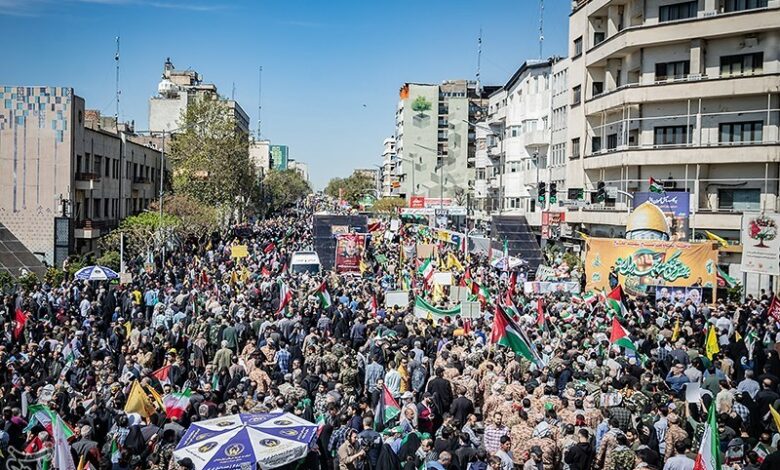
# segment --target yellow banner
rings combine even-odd
[[[232,247],[231,248],[231,257],[240,259],[248,256],[248,247],[245,245],[237,245]]]
[[[654,295],[654,289],[649,286],[690,286],[713,287],[717,286],[717,252],[715,243],[696,243],[595,238],[589,238],[586,242],[586,250],[585,268],[587,279],[586,290],[610,289],[609,277],[612,267],[618,276],[618,280],[629,295]]]

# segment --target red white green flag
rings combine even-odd
[[[490,303],[490,293],[487,288],[482,286],[475,281],[472,281],[471,286],[471,291],[472,295],[475,295],[477,299],[481,304],[485,305]]]
[[[280,299],[279,306],[276,313],[278,314],[284,311],[292,300],[292,294],[289,288],[285,282],[279,279],[280,295]]]
[[[709,410],[707,422],[696,459],[694,465],[694,470],[721,470],[722,464],[719,446],[719,438],[716,405],[714,399]]]
[[[431,258],[427,258],[423,263],[418,269],[418,274],[424,279],[424,283],[427,285],[432,277],[434,273],[434,269],[433,264]]]
[[[381,432],[394,419],[400,414],[400,407],[387,386],[383,384],[383,388],[382,393],[375,410],[375,430]]]
[[[519,354],[530,361],[538,365],[543,363],[534,346],[521,327],[514,322],[499,305],[496,304],[490,340],[491,344],[497,344],[505,346],[512,350],[515,354]]]
[[[610,343],[616,345],[635,351],[638,350],[622,326],[619,322],[618,319],[613,317],[612,324],[612,330],[610,338]]]
[[[377,317],[378,315],[378,303],[376,298],[377,297],[372,295],[371,300],[371,306],[370,304],[371,312],[373,317]]]
[[[167,417],[170,419],[174,418],[179,419],[183,416],[190,403],[191,390],[187,388],[181,392],[172,393],[167,395],[163,398],[163,403]]]
[[[327,289],[326,283],[324,280],[317,290],[317,297],[319,298],[320,304],[323,309],[327,309],[332,306],[332,302],[331,297]]]

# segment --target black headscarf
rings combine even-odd
[[[383,444],[380,452],[375,470],[401,470],[401,461],[399,458],[388,444]]]

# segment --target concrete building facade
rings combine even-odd
[[[76,95],[71,87],[51,87],[0,86],[0,208],[0,222],[33,253],[49,264],[58,264],[71,252],[86,252],[94,250],[97,238],[116,226],[126,216],[140,212],[159,195],[160,177],[165,178],[160,151],[148,145],[145,138],[135,135],[131,127],[120,123],[118,132],[114,120],[102,118],[97,112],[85,110],[84,100]]]
[[[392,137],[388,137],[383,142],[381,177],[381,183],[380,194],[384,197],[391,197],[398,196],[400,187],[398,179],[398,172],[397,168],[399,163],[396,150],[396,140]]]

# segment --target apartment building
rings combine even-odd
[[[119,224],[123,218],[142,211],[159,196],[160,178],[166,178],[160,151],[148,143],[148,138],[135,135],[131,126],[120,123],[118,130],[114,118],[103,118],[98,112],[86,110],[84,100],[76,95],[71,87],[52,87],[0,86],[0,212],[0,222],[31,252],[49,264],[59,265],[72,252],[82,253],[96,250],[97,239]]]
[[[609,194],[605,201],[567,211],[568,224],[596,236],[621,237],[635,193],[648,191],[650,177],[664,184],[667,191],[679,192],[690,198],[688,238],[703,239],[705,229],[737,243],[743,211],[779,211],[778,186],[780,179],[780,88],[780,0],[584,0],[575,2],[570,16],[568,81],[570,104],[567,130],[569,142],[566,179],[569,186],[593,193],[601,182]],[[732,275],[738,273],[739,247],[730,256],[721,251],[721,264],[730,264]]]
[[[398,195],[398,190],[400,186],[398,182],[397,170],[398,162],[396,150],[396,140],[392,137],[384,139],[383,144],[381,173],[381,181],[380,194],[384,197],[393,197]]]
[[[400,98],[396,112],[396,175],[400,184],[397,194],[408,199],[415,194],[432,198],[448,198],[465,199],[474,184],[476,153],[476,134],[474,124],[483,121],[487,113],[488,96],[496,87],[480,87],[475,81],[456,80],[433,84],[405,83],[400,90]]]

